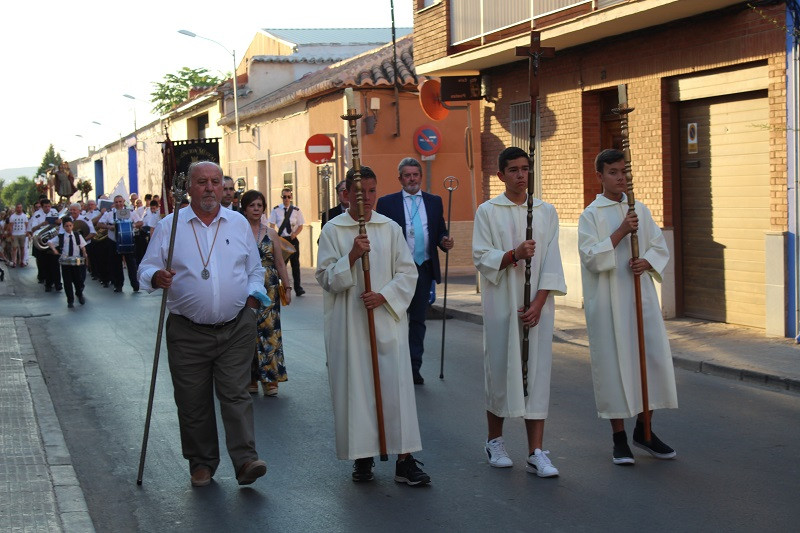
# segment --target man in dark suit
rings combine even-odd
[[[345,212],[345,210],[349,207],[349,203],[344,196],[344,193],[346,189],[346,185],[345,181],[341,181],[336,185],[337,197],[339,201],[338,205],[332,208],[325,213],[322,214],[321,221],[321,227],[323,227],[328,221]]]
[[[409,340],[410,354],[414,383],[420,385],[425,383],[420,371],[424,349],[425,321],[432,282],[441,283],[440,267],[437,248],[447,251],[453,247],[454,241],[448,236],[443,216],[443,205],[441,197],[420,191],[422,172],[421,163],[413,158],[405,158],[398,164],[399,180],[403,190],[399,192],[387,195],[378,200],[375,211],[392,219],[401,227],[415,261],[419,275],[414,296],[408,309],[409,321]]]

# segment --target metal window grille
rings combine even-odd
[[[511,145],[516,146],[530,153],[530,102],[523,102],[510,105],[510,116],[509,125],[511,136]],[[539,115],[539,106],[537,102],[536,116],[535,147],[535,157],[534,162],[536,180],[534,190],[534,196],[541,198],[542,187],[541,186],[541,135]]]

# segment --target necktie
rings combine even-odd
[[[69,234],[69,239],[68,256],[71,257],[73,256],[73,249],[74,251],[73,244],[74,234]]]
[[[409,196],[409,198],[414,205],[415,209],[413,210],[412,221],[412,225],[414,233],[414,246],[413,257],[416,264],[420,265],[425,261],[424,244],[424,232],[419,212],[420,204],[422,200],[421,196]]]

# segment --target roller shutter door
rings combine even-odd
[[[681,236],[684,312],[688,316],[760,328],[765,328],[765,232],[770,229],[770,211],[768,103],[765,91],[714,98],[708,98],[679,103],[679,111],[681,134]],[[688,139],[690,124],[697,124],[696,153],[692,153]]]

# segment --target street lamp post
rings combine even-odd
[[[228,53],[232,55],[233,61],[232,81],[233,95],[234,114],[237,137],[237,142],[242,143],[240,136],[238,106],[238,90],[237,75],[236,71],[237,67],[235,50],[229,50],[223,45],[217,41],[197,34],[188,30],[182,29],[177,32],[190,37],[203,39],[214,43],[221,47]]]
[[[133,96],[129,94],[123,94],[122,96],[126,98],[130,99],[134,101],[133,105],[134,125],[134,133],[136,132],[137,128],[136,108],[136,104],[135,103],[137,99]]]

